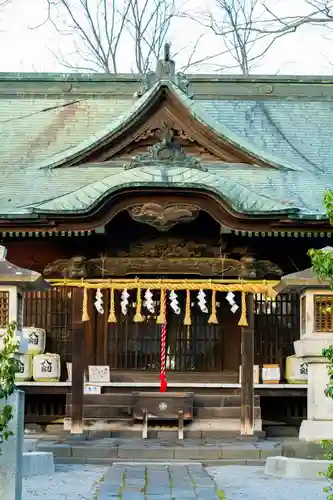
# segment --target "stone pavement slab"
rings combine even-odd
[[[214,481],[211,479],[201,464],[178,464],[148,463],[144,464],[124,463],[116,463],[107,471],[104,477],[104,481],[101,485],[99,495],[99,500],[204,500],[219,500]]]

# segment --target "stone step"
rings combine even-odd
[[[255,431],[254,436],[248,437],[241,437],[239,432],[210,430],[202,431],[193,430],[195,431],[184,431],[184,440],[200,440],[202,439],[207,440],[212,439],[223,440],[252,439],[264,439],[266,435],[264,431]],[[162,430],[158,431],[150,429],[148,431],[148,441],[152,439],[157,439],[169,441],[178,441],[178,430]],[[97,434],[101,434],[105,437],[121,439],[141,439],[142,435],[142,430],[131,430],[127,431],[123,431],[113,432],[97,432]],[[96,435],[96,431],[87,431],[88,437]]]
[[[54,474],[55,470],[54,457],[53,453],[50,451],[35,451],[31,452],[23,453],[22,458],[22,473],[23,477],[26,477],[42,475],[49,475]]]
[[[235,407],[227,406],[225,407],[205,407],[197,408],[195,412],[196,417],[204,419],[210,419],[214,418],[227,419],[231,418],[234,419],[241,419],[241,407]],[[254,407],[254,419],[261,419],[261,407]]]
[[[95,465],[109,465],[121,463],[125,463],[132,464],[130,463],[145,464],[160,464],[163,458],[152,459],[140,458],[141,457],[133,458],[94,458],[90,459],[70,457],[69,458],[63,457],[55,458],[55,464],[58,465],[81,464],[82,465],[86,464]],[[200,464],[206,467],[230,466],[234,465],[239,466],[265,466],[266,462],[266,458],[261,459],[249,458],[240,458],[230,459],[224,458],[218,459],[200,458]],[[162,463],[167,464],[169,463],[174,465],[183,464],[189,464],[189,458],[185,462],[181,459],[170,459],[168,460],[164,459]],[[193,463],[197,463],[194,460]]]
[[[138,461],[142,462],[153,461],[198,461],[206,463],[218,462],[222,460],[232,463],[246,463],[250,461],[264,461],[266,457],[281,454],[281,448],[274,444],[260,443],[253,440],[249,441],[220,444],[218,442],[210,445],[190,443],[186,444],[177,442],[167,445],[145,442],[138,440],[128,440],[126,444],[117,444],[117,440],[111,439],[90,442],[84,441],[80,442],[48,443],[41,442],[37,447],[42,451],[48,451],[53,453],[57,463],[103,463],[107,464],[119,461]]]
[[[227,418],[223,419],[219,418],[211,418],[209,419],[197,418],[192,421],[185,424],[184,429],[184,438],[192,437],[198,439],[204,439],[208,437],[217,438],[240,436],[240,418]],[[100,431],[112,433],[113,437],[142,437],[142,422],[134,422],[130,419],[111,419],[106,421],[98,420],[100,421],[84,420],[84,431],[96,432]],[[157,433],[157,437],[165,439],[170,439],[170,433],[177,433],[177,422],[168,423],[156,422],[150,421],[148,429],[148,437],[152,436],[153,432]],[[254,431],[262,433],[262,419],[256,419]],[[71,426],[69,418],[64,420],[64,429],[69,431]],[[265,436],[263,432],[260,436]]]

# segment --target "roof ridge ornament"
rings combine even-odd
[[[170,50],[171,46],[171,43],[165,43],[164,48],[164,55],[163,59],[158,59],[155,72],[151,71],[144,75],[143,82],[143,86],[135,93],[135,97],[141,97],[145,92],[149,90],[159,81],[163,80],[167,80],[172,82],[181,90],[188,95],[189,82],[184,74],[180,72],[176,73],[175,68],[175,63],[171,56]]]
[[[130,163],[125,165],[124,169],[128,170],[139,167],[152,166],[183,167],[191,168],[207,172],[207,168],[203,167],[199,159],[186,154],[182,147],[174,141],[174,131],[165,124],[163,139],[159,142],[148,148],[148,152],[135,156]]]

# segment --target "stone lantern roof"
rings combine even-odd
[[[39,291],[46,290],[51,287],[44,279],[41,274],[32,270],[28,269],[22,268],[8,261],[6,257],[7,253],[7,249],[3,246],[0,245],[0,284],[13,285],[19,286],[21,288],[25,291]]]
[[[312,267],[310,268],[283,276],[278,284],[275,288],[277,293],[282,293],[301,292],[305,289],[318,288],[331,288],[331,281],[328,279],[321,279],[317,276]],[[321,249],[324,252],[333,252],[333,247],[328,246]]]

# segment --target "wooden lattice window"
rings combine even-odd
[[[24,317],[24,326],[33,326],[45,329],[46,333],[46,352],[57,353],[61,356],[64,371],[65,371],[64,362],[72,362],[72,289],[68,287],[52,287],[50,290],[25,293]]]
[[[301,298],[301,333],[304,334],[305,334],[306,330],[306,298],[307,297],[303,296]]]
[[[299,321],[300,315],[300,301],[299,294],[279,294],[275,300],[266,300],[263,294],[255,294],[255,364],[282,364],[284,359],[294,353],[293,342],[300,339],[300,325]]]
[[[0,291],[0,328],[5,328],[8,326],[9,320],[9,292],[7,291]]]
[[[314,313],[315,327],[315,331],[320,332],[333,332],[333,296],[315,295],[314,298]]]

